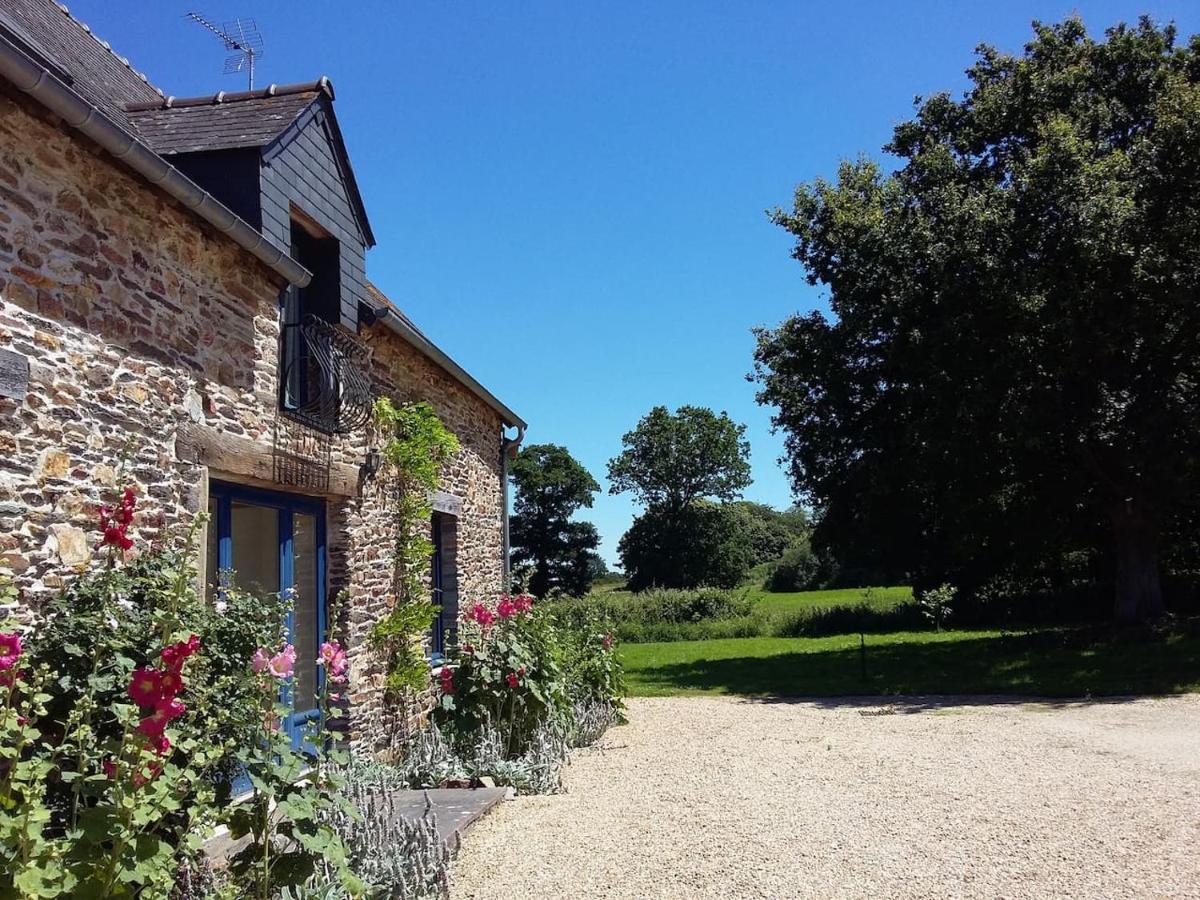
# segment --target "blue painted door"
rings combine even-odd
[[[210,484],[210,570],[233,571],[239,586],[258,593],[280,593],[292,601],[287,621],[289,640],[297,652],[293,676],[282,684],[281,699],[291,710],[283,724],[297,748],[303,740],[305,724],[319,715],[317,699],[323,671],[315,664],[326,627],[325,542],[324,503],[319,500],[218,482]]]

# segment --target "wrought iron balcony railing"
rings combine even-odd
[[[367,348],[347,332],[313,315],[306,315],[298,324],[284,324],[282,355],[282,407],[288,415],[306,425],[325,433],[346,434],[364,425],[369,417],[373,400],[369,381]]]

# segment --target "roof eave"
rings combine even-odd
[[[195,214],[226,235],[292,284],[306,286],[313,274],[210,194],[66,84],[4,35],[0,33],[0,75],[153,184],[166,192]]]
[[[383,317],[383,322],[409,344],[432,360],[497,413],[500,417],[503,424],[509,427],[523,429],[527,428],[527,423],[481,384],[462,367],[423,334],[412,326],[396,313],[395,309],[389,306],[385,308],[390,313]]]

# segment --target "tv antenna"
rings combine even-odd
[[[187,17],[211,32],[222,41],[227,51],[231,51],[224,64],[223,74],[239,74],[245,72],[248,78],[248,89],[253,91],[255,66],[256,62],[264,53],[263,39],[253,18],[239,18],[219,26],[196,12],[188,12]]]

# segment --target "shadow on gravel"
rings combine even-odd
[[[1103,696],[1106,702],[1120,702],[1136,695],[1177,693],[1200,689],[1200,637],[1181,634],[1156,635],[1085,631],[1046,631],[1026,634],[982,636],[963,633],[962,639],[926,643],[867,636],[865,655],[856,647],[795,652],[776,655],[701,659],[643,667],[630,675],[650,693],[705,691],[749,695],[769,702],[790,698],[832,706],[889,704],[898,711],[911,712],[957,706],[1044,698],[1061,704],[1087,702]]]

